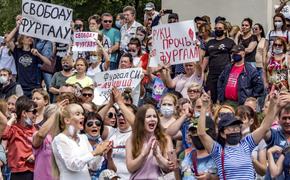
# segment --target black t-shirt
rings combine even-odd
[[[219,76],[224,69],[225,66],[231,62],[231,50],[232,48],[235,44],[233,40],[226,37],[227,38],[225,38],[221,40],[213,39],[208,41],[205,48],[205,57],[208,57],[209,61],[208,65],[209,67],[209,75],[207,76]]]
[[[252,35],[248,38],[247,39],[243,39],[241,35],[240,35],[238,39],[238,44],[242,45],[246,48],[248,47],[251,42],[257,42],[258,44],[258,40],[256,36],[257,35]],[[256,47],[252,52],[245,55],[245,61],[248,62],[255,62],[255,57],[257,45]]]
[[[13,53],[17,70],[17,82],[21,85],[23,90],[31,90],[35,88],[40,88],[40,80],[41,82],[40,69],[39,64],[41,64],[41,60],[36,56],[35,56],[29,51],[23,51],[22,49],[18,48],[15,47]]]

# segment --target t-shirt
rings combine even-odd
[[[18,72],[17,77],[17,82],[21,85],[23,90],[26,91],[32,90],[36,88],[41,88],[40,84],[41,80],[39,64],[41,64],[41,60],[36,56],[35,56],[30,52],[32,51],[23,51],[22,49],[18,48],[15,47],[13,53],[13,54],[15,61],[17,72]]]
[[[91,66],[90,65],[87,71],[86,75],[92,79],[94,79],[97,72],[98,73],[104,71],[105,67],[104,68],[104,63],[103,62],[99,63],[95,68],[91,68],[93,67]]]
[[[238,44],[242,45],[246,48],[248,48],[248,47],[251,42],[257,42],[258,44],[258,40],[256,35],[252,35],[246,39],[243,39],[241,35],[240,35],[238,39]],[[255,62],[255,57],[257,45],[254,50],[252,52],[245,55],[245,62]]]
[[[117,172],[116,172],[121,179],[129,179],[131,174],[129,172],[126,165],[126,154],[125,147],[127,139],[131,136],[132,131],[131,128],[126,132],[120,132],[120,130],[116,128],[110,127],[108,125],[109,131],[108,139],[111,141],[113,141],[114,146],[120,148],[114,148],[112,154],[112,158],[116,167],[117,167]]]
[[[9,52],[9,48],[5,47],[7,46],[4,46],[0,47],[0,69],[6,68],[11,70],[13,75],[16,75],[17,74],[16,67],[14,59],[12,55],[13,54]]]
[[[240,66],[233,65],[233,66],[229,75],[228,81],[225,90],[225,98],[229,100],[238,101],[238,79],[240,75],[244,68],[244,64]]]
[[[141,24],[136,21],[134,21],[132,25],[128,28],[128,24],[124,24],[121,29],[120,31],[121,33],[121,40],[120,49],[124,51],[127,50],[127,46],[131,38],[135,36],[136,34],[137,27],[143,26]]]
[[[108,30],[104,29],[102,31],[104,35],[108,37],[109,38],[105,39],[104,45],[107,45],[108,43],[108,47],[111,47],[117,43],[120,43],[121,38],[121,34],[120,31],[114,28],[112,28]],[[117,62],[117,57],[118,53],[117,52],[113,52],[111,55],[110,60],[110,62]]]
[[[86,76],[82,79],[78,79],[77,80],[76,75],[73,76],[68,78],[66,81],[67,84],[74,84],[78,83],[80,84],[82,88],[87,87],[88,87],[94,84],[92,79],[90,77]]]
[[[286,42],[288,45],[290,38],[290,34],[287,30],[283,32],[284,31],[276,31],[272,30],[270,31],[269,31],[266,37],[266,38],[269,42],[269,52],[273,51],[272,50],[272,46],[274,41],[277,37],[279,37],[283,38]]]
[[[244,138],[242,139],[238,145],[234,146],[227,146],[227,144],[224,148],[224,167],[225,175],[227,180],[231,179],[234,180],[238,179],[241,180],[250,180],[255,178],[255,171],[252,163],[251,154],[253,150],[257,145],[254,141],[254,140],[251,133]],[[217,165],[219,178],[223,179],[222,167],[222,163],[221,159],[222,151],[223,148],[219,143],[215,142],[212,149],[211,155]]]
[[[187,76],[185,74],[181,74],[175,77],[175,78],[172,80],[176,82],[176,85],[175,90],[181,93],[184,98],[188,98],[187,91],[188,87],[192,85],[193,82],[194,84],[194,82],[198,84],[202,85],[203,80],[195,73],[189,77],[185,77]]]
[[[62,86],[66,84],[65,83],[68,78],[69,77],[64,76],[61,72],[60,70],[59,72],[57,72],[53,75],[50,86],[58,89]]]
[[[207,76],[219,76],[224,69],[224,67],[230,63],[231,61],[231,50],[232,48],[235,44],[233,40],[228,38],[225,38],[221,40],[213,39],[209,40],[205,48],[205,57],[208,57],[209,61],[208,65],[209,67],[209,75]]]

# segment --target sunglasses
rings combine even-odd
[[[283,45],[282,44],[278,44],[274,43],[273,46],[276,47],[282,47]]]
[[[37,110],[35,109],[30,109],[32,110],[27,110],[27,112],[31,112],[35,115],[37,112]]]
[[[108,118],[111,118],[116,117],[116,114],[111,112],[108,113]]]
[[[187,92],[192,93],[200,93],[200,91],[198,90],[189,89]]]
[[[112,20],[105,20],[102,22],[107,23],[112,23]]]
[[[87,93],[83,93],[82,96],[87,97],[92,97],[93,95],[94,94]]]
[[[88,127],[92,127],[94,124],[99,127],[103,124],[102,123],[101,121],[97,119],[98,120],[91,120],[86,123],[87,128]]]

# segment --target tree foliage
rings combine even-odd
[[[131,5],[135,7],[137,11],[137,19],[141,22],[143,22],[143,16],[144,10],[143,12],[144,7],[147,2],[153,2],[158,10],[160,9],[161,5],[161,0],[41,0],[44,2],[49,2],[55,4],[62,5],[66,7],[72,8],[74,11],[74,18],[80,18],[87,22],[88,17],[94,14],[98,14],[100,15],[105,12],[109,12],[115,17],[118,13],[122,12],[123,7],[128,6],[126,5]],[[0,35],[3,35],[3,33],[8,32],[15,26],[15,17],[19,14],[21,14],[21,6],[22,0],[0,0]]]

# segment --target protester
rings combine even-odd
[[[45,90],[41,89],[34,89],[32,92],[32,99],[35,103],[37,106],[36,108],[37,112],[37,116],[35,121],[34,124],[39,127],[44,123],[43,118],[44,120],[44,112],[45,108],[50,102],[49,98],[49,94]]]
[[[15,95],[19,97],[23,95],[23,91],[21,85],[18,84],[12,80],[13,78],[12,73],[10,69],[2,68],[4,69],[0,69],[0,97],[1,99],[5,99],[10,96]]]
[[[82,89],[81,92],[81,98],[83,103],[89,103],[93,101],[94,97],[94,89],[90,87],[86,87]]]

